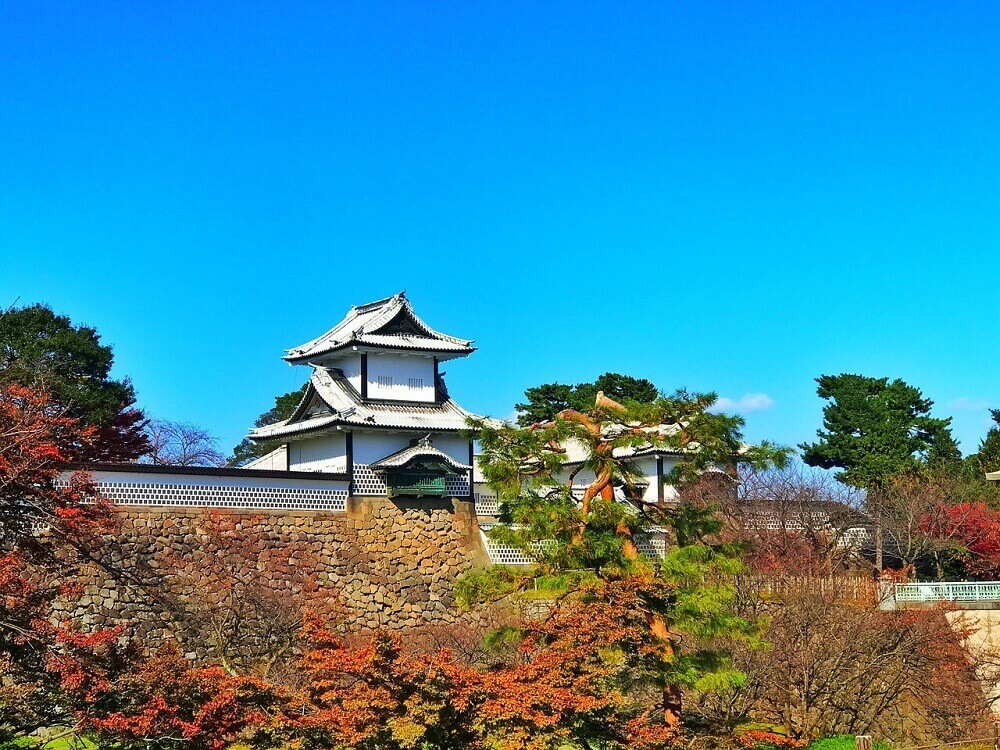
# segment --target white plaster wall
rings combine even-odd
[[[469,441],[467,437],[450,433],[444,433],[431,435],[433,445],[453,459],[464,465],[469,464]]]
[[[287,489],[346,490],[346,481],[332,481],[317,479],[277,478],[172,474],[156,474],[122,471],[108,471],[96,470],[88,472],[99,487],[118,484],[125,484],[143,487],[168,486],[197,486]],[[68,472],[62,478],[68,478]]]
[[[342,358],[338,363],[346,378],[358,393],[362,391],[361,371],[361,354],[359,353]]]
[[[346,471],[346,436],[342,433],[333,433],[313,438],[294,441],[288,444],[289,455],[288,468],[293,471],[311,471],[342,472]]]
[[[368,355],[367,373],[368,383],[367,394],[369,398],[424,402],[433,402],[435,398],[434,369],[433,357],[410,355],[386,354],[371,351]],[[378,384],[380,376],[391,378],[393,383],[388,386]],[[408,384],[411,378],[422,381],[420,387],[412,387]]]
[[[668,474],[682,461],[677,457],[663,456],[663,473],[665,477]],[[669,502],[680,499],[680,494],[673,485],[668,484],[663,489],[663,499]],[[655,465],[652,471],[656,471]],[[656,499],[655,493],[652,499]]]
[[[423,436],[412,433],[403,433],[383,431],[374,431],[366,432],[354,430],[353,435],[353,457],[354,463],[367,465],[398,451],[408,446],[413,438]]]
[[[375,431],[367,432],[355,430],[353,434],[353,455],[355,463],[367,465],[409,446],[412,440],[424,437],[428,433]],[[450,457],[463,464],[467,464],[469,458],[468,439],[457,435],[446,433],[431,433],[432,444]]]
[[[643,456],[634,462],[649,484],[644,491],[643,500],[647,502],[656,502],[658,498],[657,481],[656,456]],[[679,462],[678,457],[663,456],[663,472],[666,476]],[[664,486],[663,495],[664,501],[670,502],[678,499],[679,495],[675,487],[668,485]]]
[[[645,456],[635,460],[634,464],[641,473],[645,481],[648,483],[643,493],[642,499],[647,502],[655,502],[657,499],[657,487],[656,456]],[[667,471],[666,464],[663,470]]]
[[[287,470],[287,446],[283,445],[265,455],[245,464],[242,468],[264,470]]]

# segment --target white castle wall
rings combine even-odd
[[[430,356],[369,353],[367,368],[368,389],[367,394],[369,398],[423,402],[431,402],[435,401],[436,389],[434,379],[434,359]]]
[[[360,393],[362,390],[361,365],[361,354],[355,354],[338,360],[336,364],[340,367],[346,378],[355,390]]]
[[[346,453],[346,435],[338,432],[307,439],[294,441],[288,444],[288,468],[293,471],[318,471],[333,473],[345,472],[347,468]]]
[[[347,481],[250,476],[235,476],[230,473],[211,475],[203,473],[150,473],[139,471],[112,471],[90,470],[89,473],[97,485],[100,494],[118,505],[199,507],[240,509],[245,510],[309,510],[344,511],[346,507]]]
[[[281,445],[276,449],[258,458],[243,465],[242,468],[248,469],[269,470],[274,470],[279,471],[287,469],[289,460],[288,455],[287,445]]]

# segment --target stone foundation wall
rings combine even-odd
[[[346,513],[310,512],[265,512],[132,506],[118,510],[121,529],[102,551],[103,564],[88,565],[81,575],[83,594],[77,613],[89,626],[104,626],[129,620],[144,634],[155,637],[175,635],[179,610],[200,610],[209,617],[239,584],[269,593],[272,600],[291,603],[306,601],[311,608],[330,614],[349,627],[402,629],[429,624],[448,624],[456,621],[453,590],[456,577],[473,566],[487,564],[472,502],[452,499],[392,501],[384,497],[351,498]]]

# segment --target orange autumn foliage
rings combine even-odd
[[[480,670],[458,663],[448,650],[410,656],[402,650],[397,637],[378,632],[360,647],[351,647],[314,617],[307,618],[306,633],[314,646],[301,660],[308,687],[288,706],[281,723],[283,736],[307,741],[307,745],[358,748],[500,748],[504,750],[540,750],[583,739],[603,742],[605,747],[664,748],[676,741],[676,728],[664,724],[656,703],[639,703],[624,688],[641,686],[644,660],[659,660],[662,649],[651,640],[641,612],[621,606],[636,603],[631,584],[598,587],[592,596],[562,603],[544,620],[526,623],[521,633],[522,640],[513,664]]]
[[[189,748],[193,750],[217,750],[248,734],[263,729],[285,698],[283,691],[256,678],[232,676],[219,667],[195,668],[172,643],[148,659],[137,661],[115,676],[104,680],[85,695],[71,685],[63,685],[78,699],[77,710],[80,729],[103,741],[125,746]]]

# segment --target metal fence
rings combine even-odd
[[[897,602],[939,602],[948,601],[965,602],[1000,601],[1000,581],[991,581],[987,582],[936,582],[895,584],[895,598]]]

